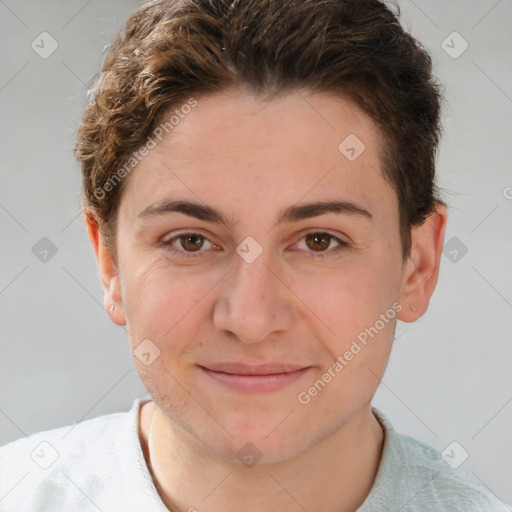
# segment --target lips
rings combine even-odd
[[[261,365],[249,365],[241,363],[224,363],[208,364],[208,367],[199,365],[199,367],[203,374],[207,376],[210,382],[213,380],[234,391],[241,392],[266,392],[275,391],[284,387],[290,384],[301,377],[311,369],[311,366],[282,363],[272,363]]]
[[[281,363],[271,363],[260,365],[249,365],[241,363],[222,362],[224,363],[214,363],[206,365],[201,365],[205,368],[212,371],[225,373],[235,375],[244,375],[257,376],[288,373],[303,369],[309,367],[306,365],[301,365]]]

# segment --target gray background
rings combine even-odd
[[[112,324],[102,306],[102,292],[92,251],[78,210],[80,171],[71,154],[76,128],[86,103],[86,93],[103,60],[102,50],[140,1],[17,1],[0,2],[2,61],[0,68],[1,150],[0,225],[1,240],[0,267],[0,444],[49,428],[72,424],[95,416],[128,409],[134,398],[146,395],[132,364],[125,330]],[[442,451],[455,440],[470,454],[461,468],[477,477],[503,500],[512,503],[512,383],[510,367],[512,359],[512,274],[510,270],[512,210],[512,144],[511,0],[450,1],[401,1],[402,21],[432,54],[436,74],[446,87],[445,134],[439,158],[440,184],[451,207],[446,242],[455,237],[443,255],[440,280],[427,315],[414,324],[399,324],[389,367],[373,403],[389,417],[396,429],[426,442]],[[56,51],[44,60],[30,45],[45,30],[59,43]],[[58,248],[44,263],[31,250],[45,236]],[[463,44],[453,32],[457,31],[470,46],[455,59]]]

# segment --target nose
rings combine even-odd
[[[214,324],[217,329],[230,332],[245,343],[250,344],[264,341],[270,334],[287,331],[293,323],[292,294],[277,271],[270,268],[264,252],[257,260],[250,263],[244,261],[236,255],[235,267],[226,277],[222,291],[214,307]]]

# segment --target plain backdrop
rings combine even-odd
[[[129,0],[13,1],[0,1],[1,64],[0,69],[0,142],[1,146],[0,229],[0,445],[41,430],[72,424],[98,415],[128,410],[134,398],[147,395],[133,367],[125,329],[112,324],[102,305],[102,292],[93,253],[78,209],[81,173],[72,153],[76,128],[87,101],[87,93],[102,62],[104,48],[140,2]],[[460,468],[477,477],[501,499],[512,504],[512,272],[510,268],[512,241],[512,64],[512,0],[401,1],[402,21],[432,54],[435,74],[445,86],[444,135],[438,162],[439,182],[451,209],[438,286],[426,315],[414,324],[398,324],[393,354],[373,404],[386,414],[397,430],[429,443],[441,451],[455,441],[458,456],[465,450],[469,456]]]

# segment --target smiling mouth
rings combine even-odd
[[[237,363],[219,363],[206,366],[198,365],[201,371],[213,380],[224,385],[233,390],[243,392],[264,392],[274,391],[285,387],[301,377],[311,369],[311,366],[284,364],[249,365]]]

